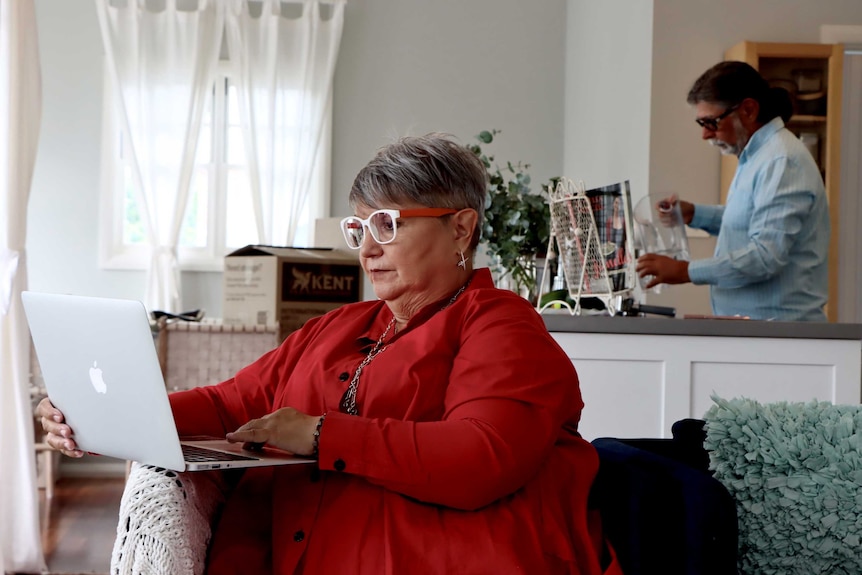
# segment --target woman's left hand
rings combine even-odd
[[[226,434],[226,439],[231,442],[242,442],[252,444],[265,444],[299,455],[311,455],[314,450],[314,433],[321,416],[310,416],[290,407],[285,407],[258,419],[251,420],[233,432]]]

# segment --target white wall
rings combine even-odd
[[[649,172],[649,147],[653,8],[651,1],[613,0],[570,0],[567,20],[565,107],[565,136],[564,175],[574,180],[583,180],[588,189],[629,179],[632,185],[633,201],[645,194]]]
[[[97,269],[99,168],[101,111],[101,43],[94,3],[85,1],[40,0],[36,2],[36,10],[42,71],[43,117],[28,215],[28,268],[31,288],[103,295],[109,293],[128,292],[132,286],[119,285],[127,276],[112,276]]]
[[[566,0],[349,0],[345,14],[345,25],[335,80],[331,215],[342,216],[348,212],[346,197],[354,176],[381,146],[398,136],[436,131],[449,132],[468,144],[480,130],[500,128],[499,142],[488,149],[500,160],[525,161],[532,165],[531,174],[537,184],[561,173],[562,165]],[[144,272],[99,270],[97,260],[99,169],[99,128],[101,120],[101,39],[93,0],[36,0],[44,89],[44,115],[28,219],[28,265],[31,289],[142,299],[144,292]],[[203,307],[212,317],[221,314],[220,273],[183,273],[183,307]]]
[[[353,0],[349,1],[335,82],[333,153],[334,157],[332,215],[348,215],[347,196],[354,176],[370,159],[376,149],[398,136],[438,131],[452,133],[468,144],[482,130],[495,128],[503,131],[491,149],[499,160],[525,161],[532,165],[530,172],[536,185],[560,173],[562,165],[565,21],[566,0]]]

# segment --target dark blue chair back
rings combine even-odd
[[[708,455],[703,448],[703,420],[682,420],[673,426],[674,439],[634,439],[600,438],[592,441],[599,454],[600,468],[591,493],[591,506],[600,510],[605,533],[615,550],[624,573],[628,575],[735,575],[737,571],[737,542],[738,528],[735,502],[724,486],[709,473]]]

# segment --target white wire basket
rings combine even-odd
[[[581,314],[583,300],[588,297],[600,300],[611,315],[615,314],[621,301],[632,294],[636,279],[632,243],[631,206],[628,182],[587,192],[583,183],[561,178],[555,187],[549,191],[549,199],[551,226],[548,250],[548,263],[543,271],[541,286],[547,286],[547,275],[556,260],[558,275],[562,274],[569,296],[574,304],[558,299],[541,304],[541,293],[536,308],[541,313],[549,309],[567,308],[572,315]],[[594,212],[595,208],[600,211],[599,218]]]

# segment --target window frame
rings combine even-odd
[[[109,74],[103,73],[104,101],[103,111],[101,195],[99,219],[99,268],[109,270],[148,270],[150,263],[151,251],[147,245],[127,245],[123,244],[124,220],[124,171],[127,164],[120,156],[124,135]],[[202,247],[178,247],[178,262],[180,271],[223,272],[225,254],[243,246],[227,246],[227,190],[228,174],[232,167],[228,162],[225,139],[229,129],[227,106],[227,86],[232,78],[230,63],[222,60],[218,65],[213,93],[211,131],[211,151],[218,150],[218,157],[211,156],[208,166],[208,199],[207,244]],[[323,192],[311,196],[310,213],[328,214],[330,205],[331,127],[332,97],[326,107],[321,146],[322,156],[312,177],[312,185]],[[313,245],[313,224],[303,241],[297,241],[296,245]],[[196,163],[192,176],[198,173],[203,163]],[[223,87],[220,97],[216,94],[218,85]]]

